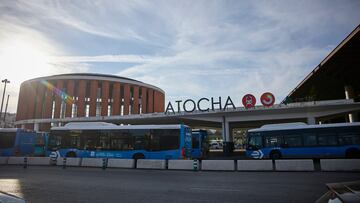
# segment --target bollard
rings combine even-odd
[[[66,163],[67,161],[65,156],[63,159],[63,167],[61,168],[66,169]]]
[[[198,161],[199,160],[195,159],[193,161],[193,169],[194,171],[198,171]]]
[[[24,163],[23,168],[26,169],[27,167],[27,160],[28,162],[26,155],[24,158]]]
[[[102,169],[105,170],[107,165],[107,158],[103,158],[102,161]]]
[[[165,169],[168,169],[169,167],[168,168],[169,164],[169,159],[165,159]]]

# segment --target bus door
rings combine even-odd
[[[192,133],[190,128],[186,127],[185,128],[185,139],[184,148],[185,154],[184,154],[186,158],[190,158],[191,157],[192,149]]]
[[[193,132],[192,135],[192,152],[191,154],[192,158],[201,158],[201,136],[200,132]]]
[[[196,131],[192,133],[192,158],[203,158],[207,156],[208,150],[207,136],[207,132],[203,130],[199,130],[201,131]]]
[[[44,156],[45,154],[47,138],[46,139],[47,135],[46,133],[36,133],[35,138],[35,144],[34,155],[37,156]]]

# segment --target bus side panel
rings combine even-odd
[[[0,156],[14,156],[14,149],[12,148],[7,148],[3,149],[0,149]]]
[[[344,157],[345,155],[345,149],[344,147],[332,146],[320,146],[318,147],[298,147],[286,148],[282,148],[281,152],[284,158],[318,158],[335,157],[333,158],[340,157]]]
[[[181,154],[181,150],[177,149],[173,150],[157,151],[146,152],[142,153],[144,154],[146,159],[179,159],[179,155]]]
[[[280,148],[276,147],[264,147],[266,148],[262,148],[258,150],[251,150],[247,149],[246,152],[246,156],[250,158],[258,159],[262,159],[269,158],[270,156],[270,152],[274,150],[281,150]]]
[[[20,132],[18,137],[20,138],[18,143],[17,141],[17,143],[19,147],[20,153],[22,155],[30,155],[34,153],[35,147],[34,148],[35,142],[35,133],[25,132]]]
[[[115,158],[132,159],[134,154],[139,153],[144,155],[146,159],[178,159],[179,154],[179,150],[156,151],[151,151],[151,152],[144,150],[136,150],[122,151],[100,150],[88,150],[68,149],[62,149],[58,150],[60,157],[65,157],[68,152],[75,152],[77,157],[86,158]],[[51,152],[48,152],[47,156],[49,156]]]

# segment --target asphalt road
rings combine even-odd
[[[108,169],[104,170],[96,168],[70,168],[64,169],[57,167],[31,167],[24,169],[19,166],[0,166],[0,190],[12,194],[22,197],[28,202],[78,202],[182,202],[252,202],[313,202],[326,191],[325,183],[347,181],[360,180],[360,173],[309,172],[205,172],[152,170]]]

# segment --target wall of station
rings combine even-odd
[[[66,74],[61,75],[39,78],[26,81],[21,84],[18,103],[16,120],[41,119],[51,118],[49,119],[63,118],[84,117],[124,115],[164,112],[165,98],[164,91],[154,86],[134,80],[115,76],[88,74]],[[47,132],[50,128],[50,123],[41,125],[39,130]],[[33,124],[27,124],[25,127],[29,129],[33,129]]]

